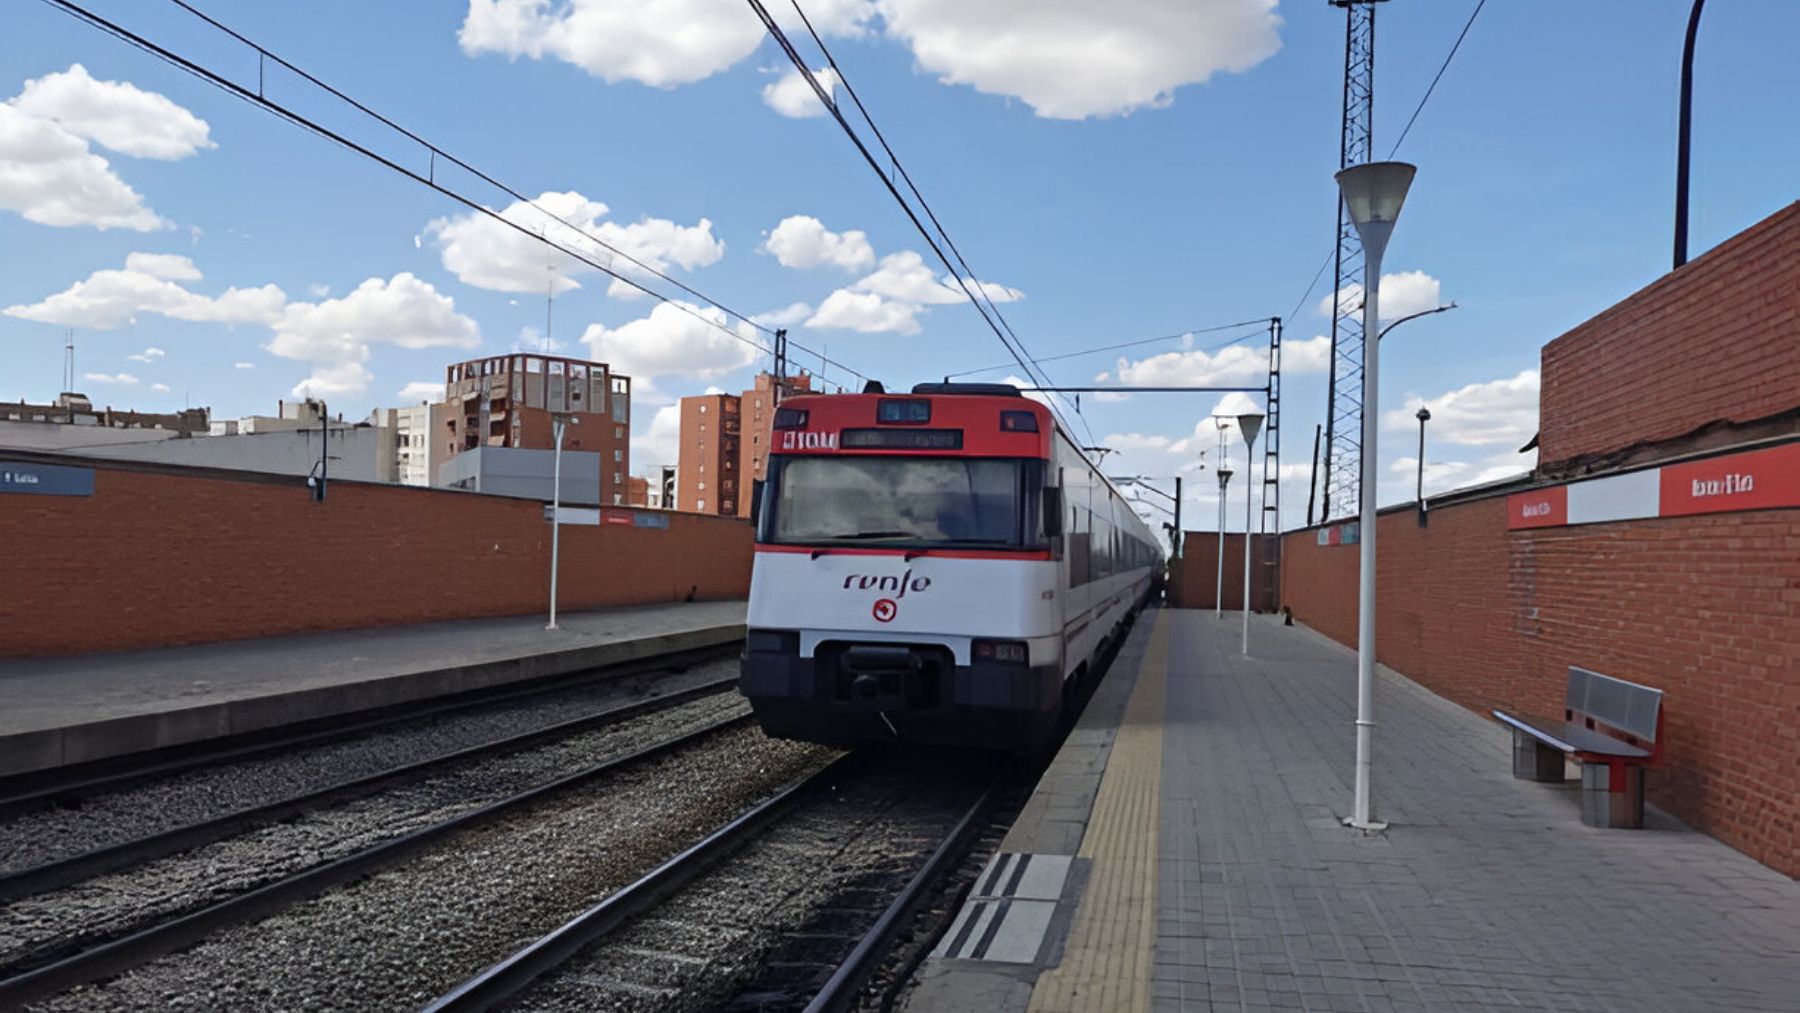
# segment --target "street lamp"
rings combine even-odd
[[[1421,406],[1415,416],[1419,422],[1419,447],[1417,461],[1418,465],[1417,472],[1418,476],[1416,497],[1418,514],[1418,524],[1422,527],[1427,525],[1427,509],[1423,493],[1423,476],[1425,445],[1425,425],[1432,417],[1428,407]]]
[[[1242,609],[1242,636],[1241,649],[1243,656],[1248,657],[1248,641],[1250,606],[1251,572],[1251,529],[1253,490],[1251,481],[1254,471],[1253,445],[1264,419],[1261,413],[1247,413],[1236,416],[1237,425],[1246,445],[1246,525],[1244,535],[1244,571]]]
[[[555,446],[553,472],[553,498],[551,514],[552,532],[552,555],[550,575],[548,631],[559,629],[556,618],[557,610],[560,537],[560,476],[562,453],[567,426],[580,424],[580,418],[570,413],[553,413],[553,426]]]
[[[1363,246],[1366,281],[1363,303],[1363,335],[1377,335],[1376,340],[1364,342],[1359,541],[1358,710],[1356,721],[1356,761],[1353,811],[1346,824],[1362,830],[1380,830],[1386,826],[1374,818],[1371,783],[1376,614],[1376,514],[1379,338],[1378,298],[1382,258],[1417,168],[1410,163],[1368,162],[1341,170],[1335,176],[1347,209]]]
[[[1217,554],[1218,575],[1215,596],[1215,618],[1222,618],[1222,599],[1223,557],[1225,549],[1225,507],[1228,484],[1234,472],[1228,468],[1222,467],[1217,471],[1219,486],[1219,546]]]

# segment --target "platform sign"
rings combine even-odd
[[[0,495],[9,493],[60,496],[92,496],[94,491],[94,469],[0,460]]]
[[[560,525],[598,525],[600,521],[600,512],[597,508],[587,507],[574,507],[563,505],[557,508],[556,516]],[[546,522],[551,521],[553,508],[550,504],[544,504],[543,513]]]
[[[1800,507],[1800,441],[1777,446],[1720,455],[1514,493],[1508,497],[1508,527],[1512,530],[1614,522],[1704,514]]]
[[[669,527],[669,520],[665,514],[643,511],[638,511],[633,514],[633,523],[635,527],[667,530]]]

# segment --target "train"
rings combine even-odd
[[[1065,708],[1162,583],[1165,565],[1160,539],[1045,407],[1010,384],[944,383],[916,384],[910,394],[888,393],[875,383],[859,394],[799,395],[784,399],[774,412],[765,477],[753,491],[754,557],[739,688],[769,736],[844,746],[892,743],[1032,752],[1048,743]]]

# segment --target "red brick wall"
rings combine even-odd
[[[93,497],[6,496],[0,504],[0,538],[11,574],[31,576],[0,599],[0,657],[124,649],[321,630],[536,612],[547,607],[550,531],[538,502],[398,486],[335,482],[325,503],[314,503],[298,479],[274,481],[180,475],[97,466]],[[599,525],[563,527],[560,608],[571,610],[603,606],[747,596],[752,534],[743,521],[670,513],[668,530]]]
[[[1665,689],[1665,765],[1647,780],[1652,800],[1690,823],[1789,875],[1800,875],[1796,825],[1800,818],[1800,511],[1772,511],[1507,532],[1504,496],[1433,509],[1429,528],[1420,529],[1410,510],[1384,514],[1379,529],[1377,644],[1380,661],[1480,714],[1497,705],[1554,713],[1560,708],[1566,668],[1573,664]],[[1297,618],[1346,645],[1355,643],[1358,547],[1317,545],[1314,530],[1286,536],[1282,596]]]
[[[1172,600],[1177,607],[1211,609],[1215,607],[1215,596],[1219,582],[1218,567],[1219,537],[1217,532],[1186,531],[1184,535],[1183,558],[1172,577]],[[1243,597],[1244,537],[1241,533],[1226,533],[1225,548],[1223,607],[1228,610],[1241,610]],[[1252,608],[1257,611],[1272,611],[1275,605],[1269,579],[1271,568],[1265,565],[1265,546],[1272,544],[1273,536],[1259,537],[1252,546]]]
[[[1800,406],[1800,206],[1799,202],[1780,211],[1546,345],[1542,351],[1540,457],[1544,470],[1555,471],[1571,460],[1681,436],[1715,421],[1742,423],[1775,415]]]

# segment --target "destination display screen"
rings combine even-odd
[[[886,449],[957,450],[963,448],[963,430],[941,429],[887,430],[883,429],[846,429],[841,432],[840,446],[845,449]]]

